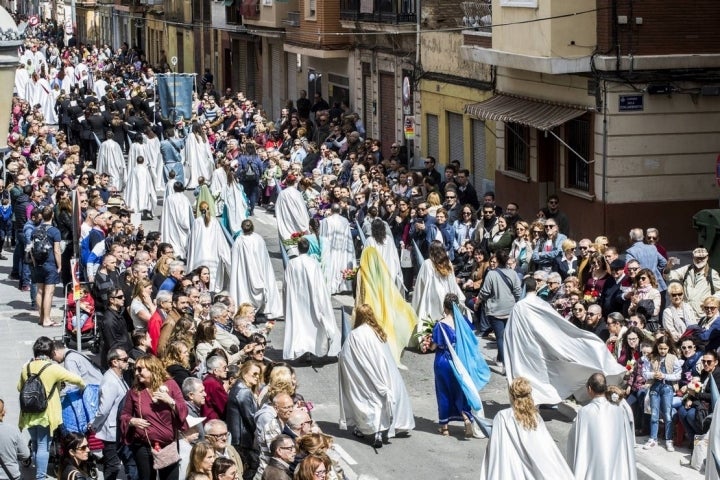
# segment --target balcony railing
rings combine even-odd
[[[461,2],[461,9],[463,13],[463,17],[460,21],[461,26],[484,32],[491,33],[492,29],[492,4],[491,0],[474,0]]]
[[[383,23],[401,23],[416,22],[415,0],[340,0],[340,16],[341,20],[359,21]]]

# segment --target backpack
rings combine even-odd
[[[53,247],[50,237],[48,235],[48,227],[45,225],[40,225],[35,229],[31,235],[31,242],[30,254],[33,261],[36,266],[44,264],[48,260],[50,251]]]
[[[252,159],[248,160],[245,168],[240,170],[239,177],[240,175],[240,180],[244,182],[257,181],[259,176],[257,170],[256,166]]]
[[[20,409],[24,413],[42,413],[48,408],[48,400],[55,392],[57,384],[53,385],[52,389],[48,395],[40,378],[45,369],[51,365],[51,362],[44,365],[37,374],[31,374],[30,369],[30,362],[27,365],[27,378],[20,391],[19,398]]]

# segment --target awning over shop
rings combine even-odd
[[[479,103],[465,105],[465,113],[481,119],[516,123],[536,128],[543,131],[547,131],[566,122],[582,115],[588,111],[588,107],[572,105],[564,105],[502,93],[498,93],[491,98]]]
[[[224,0],[224,5],[227,7],[229,7],[233,5],[235,0]]]

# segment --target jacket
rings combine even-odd
[[[239,447],[241,449],[252,449],[254,442],[254,438],[256,426],[254,416],[258,408],[255,398],[250,388],[246,386],[242,380],[238,380],[233,386],[228,393],[228,401],[226,407],[226,417],[228,429],[231,434],[233,446]]]
[[[272,457],[269,461],[268,465],[265,470],[262,476],[262,480],[291,480],[292,478],[290,474],[289,466],[284,462],[278,458]]]
[[[37,373],[48,363],[52,363],[43,373],[40,377],[46,392],[49,396],[47,410],[42,413],[30,413],[20,412],[19,427],[21,430],[31,426],[47,426],[52,433],[62,422],[60,397],[59,387],[50,395],[53,386],[61,382],[71,383],[84,389],[85,384],[81,377],[69,371],[63,367],[49,360],[36,359],[29,362],[30,371],[33,375]],[[27,368],[28,364],[24,364],[21,370],[20,380],[18,381],[17,388],[19,393],[27,378]]]
[[[484,301],[484,307],[486,315],[501,318],[507,318],[512,310],[516,302],[520,299],[521,291],[521,285],[517,274],[512,270],[505,268],[500,268],[488,271],[482,286],[477,296]],[[509,287],[502,275],[509,281],[510,285]]]
[[[104,375],[101,383],[100,396],[100,403],[95,418],[92,423],[93,430],[96,432],[96,437],[107,442],[116,442],[118,439],[117,431],[118,409],[128,390],[128,386],[122,377],[117,375],[113,370],[107,370]]]

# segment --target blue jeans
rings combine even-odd
[[[19,234],[17,233],[16,247],[13,253],[13,260],[14,266],[17,261],[19,281],[19,287],[30,286],[31,284],[30,267],[24,260],[24,254],[26,245],[24,236],[20,230]]]
[[[504,362],[504,331],[507,323],[507,319],[502,319],[489,315],[486,316],[488,322],[489,322],[495,332],[498,352],[497,357],[497,362]]]
[[[258,201],[259,195],[259,186],[257,182],[249,182],[245,183],[242,183],[243,188],[247,198],[249,215],[253,215],[254,211],[254,208]]]
[[[662,383],[657,380],[651,387],[649,392],[650,398],[651,415],[650,426],[650,439],[657,440],[659,424],[659,418],[662,413],[665,424],[665,440],[672,440],[673,433],[672,418],[672,403],[674,395],[674,391],[671,385]]]
[[[49,449],[51,438],[49,428],[48,426],[32,426],[28,428],[31,439],[33,452],[35,454],[36,474],[36,479],[41,480],[46,478],[46,473],[49,460]]]

